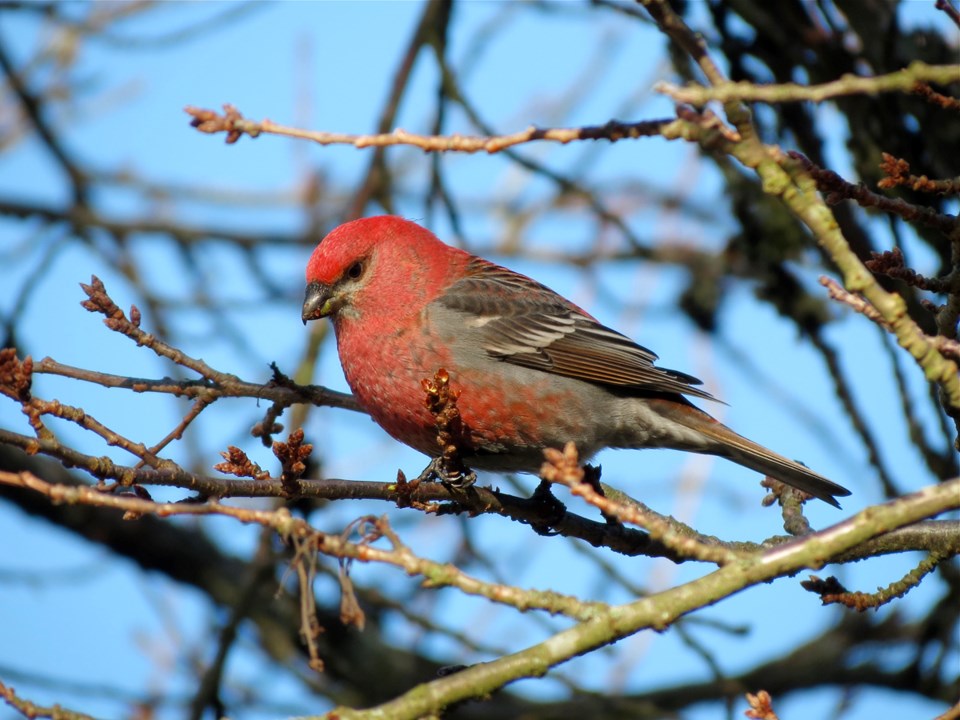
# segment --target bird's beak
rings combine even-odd
[[[304,324],[311,320],[319,319],[327,316],[337,311],[342,303],[339,296],[335,295],[332,287],[313,280],[307,286],[301,316]]]

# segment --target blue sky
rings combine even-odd
[[[311,172],[323,175],[332,191],[325,206],[343,205],[367,166],[368,152],[268,137],[228,145],[190,129],[184,105],[216,108],[229,101],[249,118],[342,132],[372,132],[399,57],[421,12],[419,2],[283,2],[251,6],[243,15],[180,45],[148,41],[236,6],[223,3],[165,4],[118,27],[116,37],[85,41],[72,74],[85,91],[59,115],[70,152],[104,170],[125,169],[189,191],[186,199],[150,198],[111,185],[97,192],[96,202],[119,218],[178,216],[227,229],[296,234],[306,225],[295,200]],[[464,237],[456,238],[441,212],[428,217],[422,203],[401,200],[401,213],[426,222],[441,236],[541,280],[661,355],[661,364],[703,377],[711,391],[731,404],[706,408],[745,435],[796,458],[854,490],[841,513],[822,505],[809,509],[813,524],[823,526],[881,499],[876,481],[840,407],[818,354],[741,285],[729,291],[719,341],[699,333],[670,306],[685,278],[664,266],[600,263],[586,275],[548,261],[550,251],[586,248],[596,226],[577,208],[561,208],[523,228],[528,258],[504,253],[500,241],[514,226],[506,207],[526,211],[550,197],[550,183],[519,172],[498,156],[444,157],[452,191],[464,209]],[[37,703],[58,701],[102,717],[117,711],[114,701],[6,676],[11,667],[61,681],[101,683],[136,693],[146,687],[189,698],[193,669],[166,665],[187,647],[205,648],[205,629],[218,614],[199,597],[0,504],[0,547],[23,548],[0,563],[0,616],[9,618],[0,647],[0,672]],[[461,81],[497,131],[669,116],[672,106],[649,89],[666,75],[659,34],[611,14],[599,22],[565,4],[555,13],[506,12],[499,2],[459,4],[450,42],[455,63],[473,57]],[[18,328],[22,344],[36,356],[125,375],[159,377],[172,371],[152,354],[107,331],[96,317],[79,308],[79,284],[98,274],[122,307],[138,299],[128,281],[108,266],[116,248],[96,237],[90,246],[34,223],[0,220],[0,312],[9,313],[21,287],[42,260],[37,249],[58,245]],[[530,146],[522,152],[567,173],[588,164],[588,180],[607,184],[611,204],[631,202],[630,227],[643,241],[719,247],[733,227],[716,170],[683,143],[646,139],[613,145]],[[308,247],[290,247],[257,257],[283,296],[258,297],[250,269],[215,241],[199,248],[204,288],[220,309],[220,316],[197,312],[176,320],[185,350],[247,380],[267,380],[270,360],[292,372],[307,340],[298,314]],[[673,453],[620,451],[601,454],[605,479],[706,531],[730,539],[759,540],[780,532],[777,512],[759,509],[758,476],[724,461]],[[543,538],[495,517],[458,520],[393,512],[407,542],[426,556],[445,561],[464,531],[494,559],[497,572],[523,586],[628,601],[587,554],[558,538]],[[772,656],[839,616],[789,579],[743,593],[703,615],[751,630],[744,636],[694,628],[731,674]],[[894,394],[888,393],[889,357],[874,327],[848,315],[831,327],[826,338],[840,348],[858,402],[883,440],[881,452],[906,489],[925,485]],[[660,684],[707,678],[709,670],[674,633],[640,635],[556,671],[596,690],[633,692]],[[355,566],[356,581],[407,595],[411,604],[504,650],[520,650],[564,622],[499,612],[449,591],[432,594],[388,567]],[[424,458],[392,441],[364,416],[324,408],[312,413],[307,437],[324,437],[325,469],[329,476],[381,480],[420,470]],[[106,423],[147,442],[161,437],[182,417],[186,404],[41,376],[35,392],[83,407]],[[56,166],[34,138],[5,151],[0,166],[0,194],[58,202],[68,191]],[[247,401],[223,401],[196,423],[191,441],[210,469],[227,443],[243,444],[254,459],[269,465],[269,454],[245,435],[264,410]],[[230,683],[255,683],[283,707],[249,708],[244,718],[320,710],[283,669],[272,668],[247,640],[229,668]],[[131,258],[158,296],[172,303],[189,301],[196,289],[177,253],[163,237],[130,236]],[[396,123],[409,131],[428,130],[436,67],[423,56]],[[606,560],[639,585],[664,588],[703,573],[703,568],[606,556]],[[930,716],[939,708],[878,690],[854,699],[846,718]],[[838,569],[840,579],[865,592],[900,577],[917,558],[890,558]],[[7,15],[0,34],[18,64],[26,62],[42,32],[35,19]],[[707,221],[665,209],[624,189],[624,180],[690,198]],[[825,717],[840,699],[825,691],[778,706],[784,717]],[[228,522],[204,521],[204,528],[236,553],[250,552],[257,532]],[[323,513],[321,530],[338,531],[358,515],[388,510],[380,504],[342,502]],[[395,149],[410,167],[403,191],[415,198],[428,183],[429,159],[417,150]],[[345,390],[332,344],[327,344],[314,381]],[[217,209],[188,197],[199,189],[227,191],[250,199]],[[490,658],[465,655],[451,642],[428,637],[428,650],[457,663]],[[124,458],[118,451],[98,446],[72,427],[56,427],[90,452]],[[515,686],[537,697],[562,693],[562,684],[550,679]],[[25,432],[25,423],[10,402],[0,403],[0,426]],[[904,5],[919,23],[944,21],[924,2]],[[939,589],[933,579],[898,607],[905,613]],[[424,642],[417,631],[398,623],[389,629],[399,644]],[[493,40],[474,56],[473,37],[479,28],[491,27]],[[801,260],[795,270],[814,288],[819,270]],[[922,394],[922,375],[902,362],[910,386]],[[227,328],[245,332],[248,352],[240,353]],[[472,131],[465,118],[453,112],[448,130]],[[729,348],[752,357],[746,367]],[[703,708],[687,717],[715,717]],[[567,94],[575,78],[580,96]]]

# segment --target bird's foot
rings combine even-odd
[[[463,466],[457,467],[452,466],[442,457],[437,457],[432,459],[416,479],[417,481],[428,482],[436,481],[454,488],[463,489],[471,486],[478,480],[475,472]]]
[[[459,489],[465,489],[474,485],[477,481],[477,477],[476,473],[468,468],[461,470],[452,470],[440,478],[441,483]]]

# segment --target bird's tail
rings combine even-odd
[[[723,457],[794,487],[839,508],[837,497],[849,496],[851,491],[814,472],[803,465],[778,454],[738,434],[710,416],[691,405],[685,406],[667,402],[657,408],[670,419],[698,432],[712,441],[708,447],[689,449]]]

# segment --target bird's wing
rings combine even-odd
[[[446,307],[463,314],[467,325],[479,335],[481,344],[492,357],[515,364],[603,385],[650,392],[677,393],[715,400],[708,392],[697,387],[702,381],[684,373],[654,366],[657,355],[623,335],[601,324],[575,305],[548,288],[522,275],[480,259],[474,259],[469,266],[467,275],[453,284],[438,300]]]

